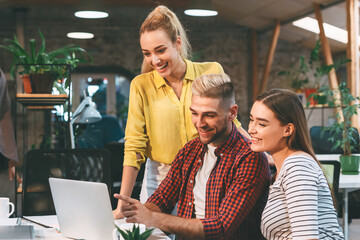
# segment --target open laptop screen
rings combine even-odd
[[[59,224],[62,236],[80,239],[100,240],[98,239],[111,240],[112,238],[112,232],[114,228],[114,224],[111,205],[106,184],[102,183],[54,178],[49,178],[50,187]]]

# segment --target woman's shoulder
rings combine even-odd
[[[304,171],[308,172],[309,171],[318,170],[319,167],[317,163],[314,158],[310,155],[305,153],[299,153],[290,156],[286,158],[283,164],[283,167],[285,171]]]
[[[203,74],[218,73],[223,73],[224,71],[221,65],[217,62],[192,62],[188,60],[186,60],[187,64],[188,67],[192,67],[193,68],[195,73],[197,73],[201,75]]]
[[[133,84],[141,84],[145,83],[145,82],[150,80],[153,79],[154,76],[153,71],[149,71],[151,72],[143,73],[138,75],[134,78],[133,79],[131,82]]]
[[[159,85],[158,81],[156,81],[154,71],[152,71],[150,72],[144,73],[137,76],[131,81],[131,88],[133,89],[137,89],[137,91],[143,91],[147,92],[150,89],[156,88],[157,85]]]

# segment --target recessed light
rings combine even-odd
[[[185,14],[191,16],[205,17],[214,16],[218,15],[218,12],[213,10],[196,9],[188,9],[184,11]]]
[[[69,38],[78,39],[90,39],[94,38],[94,34],[85,32],[71,32],[67,34],[68,39]]]
[[[97,19],[104,18],[106,18],[110,15],[106,12],[100,11],[76,11],[74,15],[79,18]]]

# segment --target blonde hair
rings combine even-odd
[[[202,75],[194,80],[192,87],[192,91],[193,95],[212,98],[220,98],[223,100],[228,99],[231,105],[235,103],[235,99],[234,86],[231,81],[228,75],[224,73],[218,74],[210,74]]]
[[[187,59],[191,57],[191,46],[186,33],[185,30],[174,12],[173,13],[170,9],[163,5],[160,5],[153,10],[147,17],[142,24],[140,30],[140,37],[144,33],[148,31],[154,31],[160,29],[166,32],[173,44],[176,42],[178,35],[181,39],[181,44],[180,55],[183,59]],[[142,69],[142,74],[150,71],[153,69],[143,60]]]

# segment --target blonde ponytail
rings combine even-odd
[[[178,36],[181,38],[181,43],[180,56],[185,59],[191,58],[191,46],[186,33],[182,25],[174,12],[173,13],[170,9],[163,5],[160,5],[153,10],[147,17],[143,23],[140,29],[140,36],[145,32],[150,31],[154,31],[160,29],[166,32],[173,43],[175,43]],[[150,71],[153,69],[143,60],[142,69],[141,73],[145,73]]]

